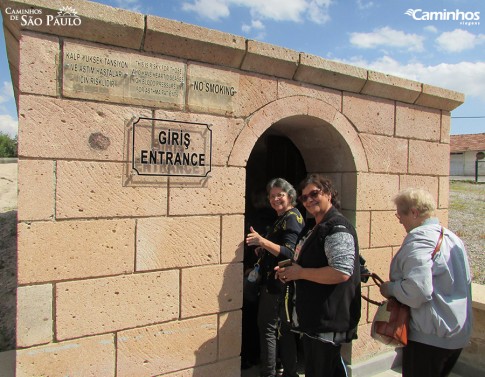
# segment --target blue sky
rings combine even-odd
[[[465,103],[452,112],[451,134],[485,133],[485,1],[481,0],[159,0],[98,0],[97,2],[142,13],[178,20],[311,54],[398,76],[465,93]],[[0,131],[14,136],[17,132],[17,116],[10,75],[6,57],[3,28],[0,29]],[[448,14],[448,19],[455,15],[459,20],[432,20],[431,11],[441,16]],[[461,22],[462,18],[470,19],[468,23]]]

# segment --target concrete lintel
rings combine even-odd
[[[426,84],[423,84],[422,92],[415,102],[415,104],[427,107],[435,108],[448,111],[452,111],[459,106],[465,101],[465,97],[463,93],[458,92]]]
[[[368,71],[368,78],[360,94],[362,94],[399,101],[407,103],[414,103],[421,93],[422,85],[421,83],[379,72],[373,71]]]
[[[464,102],[464,94],[346,64],[256,41],[247,40],[243,37],[163,18],[128,11],[96,3],[79,0],[6,0],[0,5],[3,10],[5,28],[18,40],[23,30],[51,34],[143,51],[189,60],[233,68],[273,76],[290,79],[323,87],[389,99],[447,111],[453,110]],[[43,16],[54,15],[63,7],[70,7],[75,9],[82,22],[81,26],[31,25],[21,26],[20,21],[11,21],[4,11],[8,7],[19,9],[41,9]],[[15,43],[8,43],[7,47],[10,61],[15,61]]]
[[[147,18],[147,26],[144,47],[145,51],[163,54],[185,59],[235,68],[240,68],[246,49],[245,39],[241,37],[177,21],[162,18],[148,15]]]
[[[296,51],[273,45],[253,40],[247,40],[247,52],[241,67],[244,70],[283,78],[292,79],[298,66],[300,54]]]
[[[338,62],[332,61],[316,56],[304,53],[300,53],[300,63],[294,77],[295,80],[318,85],[330,88],[358,93],[363,89],[367,79],[367,72],[365,69]]]

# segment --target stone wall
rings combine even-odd
[[[2,7],[42,9],[42,15],[56,14],[61,6],[72,5],[77,11],[83,27],[25,26],[4,18],[7,46],[19,112],[18,237],[17,376],[50,375],[141,376],[240,376],[240,361],[243,251],[246,163],[257,140],[268,130],[286,135],[301,152],[308,172],[324,172],[333,178],[341,192],[344,211],[356,224],[362,253],[372,269],[383,276],[405,233],[395,218],[391,196],[408,186],[427,187],[438,200],[440,218],[447,223],[450,111],[464,101],[461,94],[206,29],[169,20],[124,11],[84,1],[31,0],[2,2]],[[131,170],[131,138],[135,120],[141,117],[209,125],[212,133],[212,167],[207,178],[164,176],[139,177]],[[99,84],[77,82],[76,71],[96,66],[98,60],[108,64],[105,58],[141,66],[147,73],[164,66],[177,73],[177,79],[164,81],[167,86],[179,80],[170,93],[136,92],[135,79],[118,68],[120,86],[110,78]],[[383,349],[368,336],[374,309],[364,304],[359,338],[345,354],[350,364],[373,356]],[[222,96],[199,91],[201,81],[234,88],[233,94]],[[368,283],[363,290],[376,299],[379,290]]]

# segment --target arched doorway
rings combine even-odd
[[[261,206],[264,200],[267,212],[261,211],[257,218],[263,223],[270,224],[274,214],[266,199],[265,185],[272,178],[279,176],[285,178],[296,186],[307,173],[321,173],[331,178],[341,195],[342,212],[355,224],[357,209],[357,189],[358,172],[368,172],[367,159],[359,135],[349,120],[334,107],[325,102],[309,97],[296,96],[280,99],[265,106],[253,114],[237,139],[229,158],[229,165],[246,167],[245,230],[254,223],[254,201]],[[258,202],[254,196],[257,191],[262,199]],[[243,311],[243,332],[247,325]],[[258,348],[253,337],[251,348]],[[250,267],[252,263],[246,263],[246,267]]]

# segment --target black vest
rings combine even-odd
[[[347,332],[347,341],[356,338],[356,332],[361,313],[361,291],[359,250],[356,232],[352,224],[332,206],[322,222],[318,224],[304,244],[299,254],[297,263],[305,268],[316,268],[328,266],[328,262],[324,249],[325,237],[337,232],[345,232],[351,234],[354,240],[355,250],[354,270],[352,275],[346,282],[330,285],[317,283],[305,280],[296,280],[296,308],[300,331],[307,333]],[[335,225],[342,225],[346,228],[339,227],[335,229]]]

